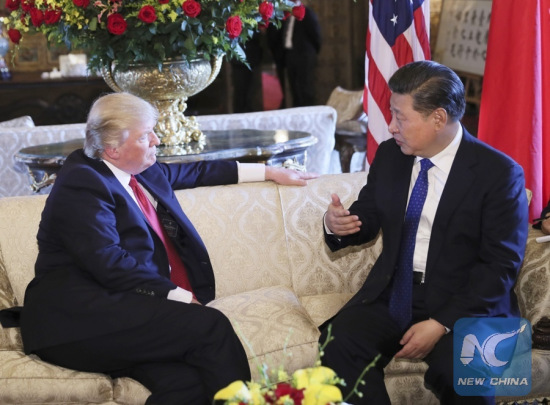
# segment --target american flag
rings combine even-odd
[[[364,110],[368,117],[367,144],[367,161],[371,163],[379,143],[391,137],[388,128],[391,118],[389,107],[390,92],[387,83],[394,72],[400,67],[413,61],[430,59],[429,34],[429,0],[370,0],[368,28],[366,42],[365,77],[365,84],[363,102]]]

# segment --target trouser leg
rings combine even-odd
[[[200,382],[200,391],[204,393],[204,402],[210,402],[217,391],[235,380],[250,380],[250,372],[245,352],[228,319],[219,311],[212,308],[197,305],[166,301],[159,309],[157,315],[135,329],[122,331],[82,341],[39,350],[36,354],[46,361],[76,370],[108,373],[115,376],[130,376],[141,382],[157,395],[179,396],[180,403],[201,403],[190,398],[198,398],[196,385]],[[177,370],[178,375],[185,375],[185,378],[171,378],[170,371]]]
[[[335,371],[339,377],[344,379],[347,386],[341,389],[345,397],[350,393],[363,370],[378,354],[382,354],[375,366],[366,373],[363,378],[365,385],[359,385],[359,389],[365,394],[361,397],[354,395],[346,401],[355,405],[368,404],[391,404],[384,382],[384,368],[400,348],[399,341],[401,337],[401,332],[388,314],[387,306],[379,302],[366,305],[357,305],[344,308],[331,320],[333,340],[325,347],[322,363]],[[327,334],[327,328],[325,327],[320,338],[320,345],[325,342]]]

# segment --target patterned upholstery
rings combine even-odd
[[[30,179],[27,173],[27,169],[24,164],[16,162],[14,158],[15,154],[24,147],[70,140],[84,137],[84,124],[68,124],[66,125],[46,126],[32,127],[0,128],[0,197],[8,196],[27,195],[31,195],[32,191],[30,187]],[[49,192],[49,188],[47,188],[42,192]]]
[[[34,123],[31,116],[23,116],[21,117],[16,118],[6,121],[4,121],[0,122],[0,128],[10,128],[23,127],[27,127],[31,128],[34,127]]]
[[[202,130],[217,130],[242,128],[255,129],[281,129],[305,131],[317,137],[318,142],[307,150],[307,167],[309,171],[313,171],[323,174],[329,173],[331,157],[334,146],[334,131],[336,119],[336,112],[332,107],[324,106],[292,108],[274,111],[237,114],[228,114],[196,116]],[[16,121],[6,123],[5,127],[0,126],[0,197],[7,196],[32,195],[29,179],[25,165],[14,161],[14,155],[24,147],[64,141],[85,137],[85,124],[74,124],[33,127],[24,117]],[[49,193],[49,186],[40,192]],[[16,128],[12,125],[21,125]]]
[[[366,180],[366,172],[326,175],[312,181],[305,187],[283,187],[269,182],[201,188],[176,192],[177,198],[201,235],[209,251],[217,281],[217,297],[210,305],[225,313],[232,322],[247,351],[253,375],[257,376],[259,362],[275,367],[283,364],[288,371],[312,365],[317,357],[318,325],[336,313],[359,287],[367,275],[382,247],[380,237],[368,246],[352,247],[332,254],[324,245],[321,223],[332,192],[337,192],[346,206],[354,200]],[[0,403],[19,404],[37,403],[112,404],[143,404],[149,392],[138,383],[127,378],[113,380],[105,375],[72,371],[46,363],[35,357],[23,355],[19,329],[0,329]],[[35,236],[46,195],[0,198],[0,308],[22,303],[25,287],[33,276],[33,268],[37,252]],[[522,314],[533,323],[550,314],[550,244],[537,244],[535,238],[541,232],[531,229],[524,263],[517,286]],[[423,378],[426,368],[424,361],[391,361],[386,370],[386,382],[393,404],[438,404],[436,397],[424,387]],[[533,388],[528,400],[550,397],[550,350],[533,350]]]

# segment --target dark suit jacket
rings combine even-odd
[[[60,171],[45,205],[37,237],[39,252],[35,268],[36,276],[27,287],[21,319],[21,328],[25,351],[30,353],[37,349],[99,336],[140,326],[153,316],[160,302],[166,300],[168,292],[176,287],[169,279],[168,257],[160,239],[148,225],[142,212],[108,167],[101,161],[86,157],[81,149],[70,155]],[[205,304],[215,297],[214,275],[207,251],[200,237],[178,203],[172,190],[208,185],[235,183],[238,176],[235,162],[199,162],[179,165],[156,164],[135,177],[158,200],[159,208],[178,224],[178,236],[173,239],[187,268],[194,292],[198,300]]]
[[[508,157],[479,141],[465,131],[434,218],[425,272],[426,306],[430,316],[451,329],[457,320],[463,317],[507,316],[520,316],[513,288],[523,259],[528,229],[528,209],[522,168]],[[376,237],[382,230],[383,250],[362,287],[347,305],[376,300],[391,281],[397,263],[403,220],[405,214],[414,156],[405,156],[393,139],[381,143],[369,172],[367,183],[350,209],[351,214],[358,215],[363,224],[359,233],[339,239],[326,235],[327,244],[334,250],[350,245],[362,244]]]

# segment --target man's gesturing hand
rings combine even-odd
[[[360,229],[361,223],[357,215],[350,215],[350,212],[344,208],[337,194],[331,194],[331,202],[328,207],[325,217],[325,222],[330,231],[339,236],[349,235],[358,232]]]

